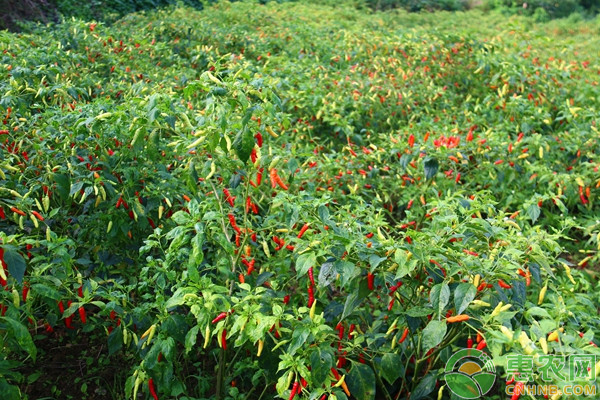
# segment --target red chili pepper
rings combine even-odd
[[[44,217],[39,213],[36,211],[31,211],[32,214],[40,221],[44,221]]]
[[[0,208],[0,219],[5,220],[6,218],[5,213],[1,205]]]
[[[262,174],[264,170],[264,168],[262,167],[258,170],[256,180],[256,186],[259,186],[261,184],[262,180]]]
[[[275,169],[271,169],[271,170],[269,173],[270,180],[272,188],[273,189],[275,189],[277,186],[277,170]]]
[[[471,337],[469,335],[469,338],[467,340],[467,348],[469,348],[469,349],[473,347],[473,341]]]
[[[407,326],[403,332],[403,333],[398,342],[400,344],[404,342],[407,337],[409,332],[409,328]]]
[[[522,394],[523,392],[524,383],[520,381],[516,383],[513,390],[513,394],[511,398],[511,400],[518,400]]]
[[[238,227],[236,222],[235,217],[232,213],[229,213],[228,216],[229,221],[232,227],[236,232],[238,234],[242,233],[241,232],[240,228]]]
[[[312,305],[314,301],[314,293],[313,286],[311,285],[309,285],[308,290],[308,307],[310,308]]]
[[[26,216],[26,213],[15,207],[12,207],[9,209],[13,212],[22,216]]]
[[[226,350],[227,348],[226,335],[227,337],[227,331],[225,328],[222,332],[222,337],[221,335],[222,340],[222,344],[223,350]]]
[[[390,311],[391,311],[393,307],[395,300],[394,296],[390,301],[387,308],[389,312]]]
[[[279,186],[284,190],[288,190],[288,187],[282,180],[279,176],[278,174],[276,177],[276,181]]]
[[[83,306],[80,306],[78,310],[81,320],[83,324],[86,324],[86,314],[85,310]]]
[[[351,335],[355,328],[355,324],[351,324],[348,331],[348,339],[351,339]]]
[[[26,302],[29,290],[29,284],[26,282],[25,281],[23,287],[22,292],[22,296],[23,302]]]
[[[476,348],[478,350],[483,350],[487,345],[486,341],[484,340],[483,340],[479,342]]]
[[[340,375],[336,368],[331,368],[331,372],[332,372],[337,382],[338,380],[339,382],[340,376]]]
[[[67,328],[71,329],[73,328],[72,325],[73,315],[71,315],[65,319],[65,323],[67,327]],[[70,299],[67,303],[67,307],[69,307],[71,306],[73,302]]]
[[[110,316],[109,316],[111,320],[114,320],[116,317],[116,313],[113,309],[110,313]]]
[[[402,281],[397,282],[394,286],[390,287],[390,289],[389,294],[391,295],[398,289],[403,285]]]
[[[212,320],[212,324],[214,324],[226,318],[228,314],[227,312],[221,312],[217,317]]]
[[[81,285],[78,289],[78,295],[81,299],[83,296],[83,285]]]
[[[373,275],[370,271],[367,275],[368,289],[372,291],[374,290],[374,273]]]
[[[259,132],[253,137],[255,137],[258,147],[261,148],[263,144],[263,140],[262,136],[260,132]]]
[[[505,289],[509,289],[513,287],[502,280],[500,278],[498,281],[498,285],[503,288]]]
[[[413,134],[411,134],[408,139],[408,145],[412,148],[414,146],[415,138]]]
[[[225,196],[226,200],[231,205],[229,206],[234,207],[234,201],[236,197],[232,196],[227,188],[223,188],[223,192]]]
[[[309,227],[309,224],[307,223],[305,223],[301,229],[297,237],[300,239],[302,237]]]
[[[345,330],[344,326],[340,323],[338,323],[336,327],[336,330],[338,330],[338,336],[340,340],[342,340],[344,335],[344,330]]]
[[[288,304],[290,300],[290,296],[289,295],[285,295],[287,296],[284,296],[283,303],[287,305]]]
[[[308,270],[308,276],[312,285],[315,285],[314,276],[313,267],[310,267]]]
[[[293,400],[296,395],[299,388],[299,382],[294,382],[289,398],[289,400]]]
[[[148,383],[149,391],[154,400],[158,400],[158,397],[155,390],[154,383],[153,379],[151,377],[148,381]]]
[[[302,377],[301,376],[301,381],[302,387],[306,387],[308,384],[306,380]]]

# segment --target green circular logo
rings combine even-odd
[[[457,396],[464,399],[477,399],[488,393],[494,385],[496,377],[496,371],[491,359],[485,352],[475,349],[462,349],[452,355],[445,365],[445,380],[450,390]]]

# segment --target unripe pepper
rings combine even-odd
[[[547,292],[548,284],[546,283],[542,289],[540,291],[538,298],[538,305],[540,305],[543,303],[546,292]]]

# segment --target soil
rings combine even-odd
[[[108,355],[107,340],[104,332],[85,332],[81,329],[67,329],[63,327],[56,327],[53,333],[47,333],[42,326],[34,337],[38,351],[38,355],[35,363],[30,361],[24,364],[18,371],[24,376],[24,382],[21,386],[23,397],[31,400],[70,399],[93,400],[116,399],[124,397],[124,387],[131,362],[125,359],[122,352],[118,352],[111,356]]]

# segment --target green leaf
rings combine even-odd
[[[376,389],[376,381],[374,372],[368,365],[359,363],[353,363],[352,368],[346,377],[345,381],[353,397],[354,398],[362,400],[370,400],[375,399]]]
[[[360,269],[356,267],[357,266],[353,263],[347,261],[339,260],[334,263],[334,268],[336,273],[340,274],[340,285],[343,287],[354,278],[360,274]],[[333,277],[335,280],[335,273]]]
[[[316,255],[312,252],[307,252],[309,253],[304,253],[297,258],[295,268],[299,277],[305,275],[310,267],[314,267],[316,263]]]
[[[123,335],[121,326],[118,326],[109,334],[107,344],[109,356],[115,353],[121,349],[123,345]]]
[[[69,191],[69,196],[72,196],[77,193],[82,189],[84,183],[80,181],[81,182],[77,182],[73,183]]]
[[[438,170],[439,166],[439,164],[436,158],[428,156],[424,160],[424,165],[425,177],[427,180],[433,178],[436,174]]]
[[[456,310],[456,314],[461,314],[469,305],[476,295],[477,291],[473,284],[464,282],[458,285],[454,292],[454,302]]]
[[[35,361],[37,353],[37,349],[27,328],[22,324],[18,321],[11,318],[5,317],[0,317],[0,321],[4,321],[10,326],[10,330],[14,339],[15,339],[18,345],[24,350],[32,357],[33,361]]]
[[[432,287],[430,294],[430,299],[431,303],[438,315],[442,315],[446,306],[450,299],[450,291],[449,287],[447,283],[444,282],[439,284]]]
[[[424,353],[441,343],[447,331],[447,326],[445,321],[432,320],[423,330],[422,335],[422,350]]]
[[[61,199],[64,201],[68,200],[71,185],[69,176],[62,174],[55,174],[53,177],[56,184],[57,191]]]
[[[333,357],[330,352],[319,349],[311,353],[310,359],[311,365],[311,375],[314,385],[318,386],[322,385],[325,381],[330,372],[330,370],[333,366]]]
[[[55,289],[45,284],[35,284],[31,286],[31,290],[37,294],[35,295],[39,295],[55,300],[61,300],[62,297],[60,293]]]
[[[411,394],[410,399],[413,400],[418,400],[426,397],[435,390],[436,378],[434,374],[430,373],[422,379],[414,390]]]
[[[24,275],[26,268],[26,264],[25,260],[17,251],[13,246],[4,246],[4,260],[8,267],[9,274],[16,279],[19,284],[21,284],[23,280]]]
[[[540,208],[536,203],[532,203],[527,209],[527,213],[530,218],[531,218],[532,222],[532,224],[535,224],[540,215]]]
[[[357,290],[355,290],[348,295],[346,299],[342,316],[342,320],[348,316],[353,312],[355,308],[359,306],[363,299],[363,298],[359,296],[359,294]]]
[[[383,378],[391,385],[403,374],[402,359],[400,355],[393,353],[387,353],[382,356],[380,366]]]
[[[319,270],[318,279],[318,287],[324,287],[328,286],[335,281],[337,272],[335,268],[334,269],[334,264],[330,262],[326,262],[320,266]]]
[[[427,316],[433,313],[432,309],[431,308],[423,307],[414,307],[406,311],[406,315],[410,317],[417,318]]]
[[[196,343],[199,330],[199,325],[194,325],[187,333],[185,339],[185,354],[188,354]]]
[[[302,326],[293,330],[292,339],[289,346],[288,351],[289,355],[294,355],[297,350],[305,343],[308,338],[310,331],[306,326]]]
[[[254,138],[250,129],[244,129],[239,132],[234,140],[233,145],[237,155],[243,163],[246,163],[251,153],[254,146]]]
[[[409,261],[405,250],[397,249],[394,255],[394,259],[398,266],[395,277],[396,280],[402,278],[410,273],[416,268],[417,264],[416,259],[412,258]]]

